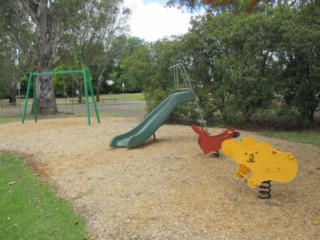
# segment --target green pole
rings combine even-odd
[[[36,79],[34,75],[33,78],[33,102],[34,110],[33,108],[34,112],[34,119],[36,123],[37,121],[38,108],[37,101],[37,90]]]
[[[81,73],[83,74],[84,82],[85,93],[86,103],[86,112],[88,120],[88,125],[92,124],[91,123],[90,114],[89,100],[88,93],[88,87],[89,87],[92,98],[93,103],[96,116],[98,123],[100,123],[100,119],[96,102],[94,98],[94,95],[92,85],[90,78],[89,71],[87,68],[83,68],[85,69],[77,70],[71,70],[55,72],[31,72],[29,77],[25,103],[24,108],[23,115],[22,113],[21,123],[23,124],[25,119],[26,111],[31,87],[33,84],[33,104],[34,116],[35,122],[37,122],[38,116],[38,104],[37,99],[36,76],[49,75],[66,74],[77,73]]]
[[[90,70],[86,69],[87,78],[88,82],[91,95],[93,104],[94,105],[95,115],[96,113],[97,122],[100,123],[100,119],[97,106],[94,96],[94,94],[92,84],[90,77],[89,71]]]
[[[85,94],[86,104],[86,112],[88,121],[88,125],[91,125],[90,114],[89,102],[88,95],[87,77],[86,71],[87,70],[83,69],[84,81]]]
[[[68,74],[77,73],[81,73],[83,72],[82,68],[81,70],[68,70],[64,71],[50,72],[38,72],[32,73],[36,76],[47,75],[55,75]]]
[[[26,112],[28,101],[30,90],[32,80],[33,76],[33,75],[32,71],[29,76],[27,90],[25,102],[24,107],[23,113],[22,115],[21,122],[23,125],[25,118]]]

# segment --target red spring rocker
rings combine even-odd
[[[190,126],[192,127],[193,131],[199,135],[198,142],[199,145],[202,150],[205,154],[213,153],[217,156],[219,156],[219,151],[221,148],[223,141],[224,141],[231,138],[235,138],[239,136],[240,136],[240,132],[238,132],[234,129],[228,129],[223,132],[219,134],[214,136],[210,136],[205,129],[195,125]]]

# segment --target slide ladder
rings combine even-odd
[[[207,121],[203,119],[203,110],[200,108],[199,99],[196,95],[193,89],[191,84],[191,80],[186,71],[183,64],[179,63],[170,67],[169,69],[172,69],[174,73],[174,86],[177,91],[187,91],[185,90],[191,91],[195,100],[194,101],[194,108],[193,110],[197,113],[198,119],[197,117],[197,121],[203,129],[204,129],[208,132],[206,125]]]

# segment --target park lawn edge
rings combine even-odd
[[[85,219],[76,214],[71,204],[55,194],[54,189],[41,181],[33,172],[22,159],[10,154],[0,152],[0,239],[78,239],[83,240],[90,239],[85,223]]]
[[[281,131],[273,132],[267,131],[263,131],[259,133],[264,136],[280,139],[299,143],[311,144],[317,147],[320,147],[320,135],[318,131]]]

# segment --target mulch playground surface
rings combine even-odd
[[[124,148],[109,149],[109,143],[112,138],[133,128],[142,120],[137,117],[105,117],[99,125],[93,119],[90,127],[85,118],[42,119],[37,122],[0,124],[0,151],[10,152],[23,157],[42,179],[54,187],[59,195],[71,202],[78,213],[86,219],[92,239],[191,239],[300,239],[320,239],[320,148],[307,144],[302,144],[264,137],[255,132],[242,131],[239,140],[247,136],[255,137],[259,141],[267,141],[278,150],[292,153],[298,161],[299,167],[298,175],[290,182],[280,184],[272,181],[272,199],[263,200],[258,198],[258,189],[252,189],[247,186],[245,180],[235,177],[237,166],[234,160],[221,154],[219,158],[203,154],[198,145],[197,136],[189,126],[167,124],[160,127],[156,134],[156,140],[151,139],[139,148],[129,150]],[[209,128],[210,134],[216,135],[225,129]]]

